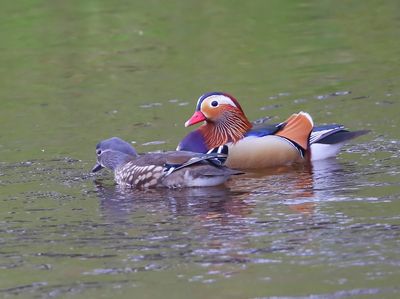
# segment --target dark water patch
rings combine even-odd
[[[13,269],[19,267],[23,266],[22,265],[22,262],[17,263],[15,262],[13,263],[1,263],[0,265],[0,269],[4,270]]]
[[[151,122],[135,122],[137,123],[133,123],[132,126],[135,128],[144,128],[154,126]]]
[[[376,288],[366,288],[362,289],[352,289],[336,291],[331,293],[321,293],[323,294],[316,293],[308,295],[302,296],[303,295],[295,296],[284,296],[262,297],[257,297],[257,299],[269,298],[278,299],[326,299],[331,298],[336,299],[353,297],[366,296],[371,297],[369,296],[380,295],[384,296],[386,294],[388,295],[397,293],[400,290],[397,288],[386,288],[382,289]]]
[[[83,272],[82,275],[95,276],[112,275],[127,274],[151,271],[161,270],[162,268],[158,265],[153,264],[149,264],[149,265],[138,267],[132,268],[134,267],[114,268],[101,268],[95,269],[89,272]]]
[[[71,200],[75,199],[75,197],[71,195],[58,192],[54,191],[38,191],[36,192],[29,192],[23,193],[20,195],[24,196],[26,201],[28,201],[31,199],[37,200],[38,199],[45,199],[49,198],[57,200]],[[35,211],[31,209],[29,210],[25,210],[28,211]]]
[[[238,256],[234,257],[224,256],[223,253],[215,252],[217,253],[210,254],[214,256],[214,258],[209,258],[195,259],[194,262],[201,264],[219,265],[224,264],[245,264],[251,261],[249,259],[245,257],[240,257]]]
[[[118,67],[127,72],[135,72],[147,70],[148,69],[144,66],[136,65],[122,65]]]
[[[353,100],[365,100],[370,98],[370,96],[364,95],[365,96],[360,96],[352,97]]]
[[[277,100],[279,98],[283,97],[287,97],[291,95],[289,92],[280,92],[280,93],[268,97],[269,100]]]
[[[3,293],[7,293],[18,294],[25,291],[29,291],[40,288],[47,285],[47,283],[45,282],[37,282],[30,284],[26,285],[22,285],[10,288],[2,289],[0,289],[0,292]]]
[[[101,255],[90,254],[70,253],[65,253],[45,252],[41,252],[36,254],[38,256],[44,257],[59,258],[66,258],[64,257],[70,258],[89,259],[104,259],[116,257],[116,255],[109,254]]]
[[[283,105],[278,104],[275,104],[271,105],[265,106],[258,108],[263,111],[276,109],[282,106]]]
[[[56,182],[54,183],[62,182],[67,185],[74,184],[74,183],[84,181],[93,176],[87,172],[82,171],[82,161],[67,157],[63,158],[46,160],[35,160],[16,163],[5,163],[2,168],[3,176],[0,182],[4,186],[37,182],[42,183],[47,182]],[[44,197],[49,196],[50,194],[43,194]],[[61,194],[52,194],[57,197]],[[48,192],[54,192],[53,190]]]
[[[129,55],[133,53],[145,52],[159,50],[157,49],[163,48],[158,45],[151,45],[149,46],[137,47],[123,50],[119,50],[115,52],[118,54],[125,54]]]
[[[54,284],[52,285],[47,282],[35,282],[30,284],[22,285],[10,288],[0,289],[0,293],[7,295],[29,295],[35,298],[51,298],[58,297],[64,295],[77,295],[85,291],[92,289],[117,288],[132,282],[131,280],[125,280],[120,280],[101,282],[95,281],[83,282],[60,284]]]

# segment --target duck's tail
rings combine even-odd
[[[316,128],[312,133],[310,139],[311,157],[311,161],[321,160],[324,159],[334,157],[338,154],[343,146],[349,141],[357,137],[367,134],[369,130],[350,131],[346,130],[343,126],[337,125],[324,125]]]

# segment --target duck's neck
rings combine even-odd
[[[122,168],[130,161],[134,159],[135,159],[135,157],[121,152],[117,151],[110,150],[103,154],[102,161],[102,165],[107,168],[111,170],[116,171]]]
[[[199,129],[204,137],[206,143],[209,150],[210,149],[231,142],[235,143],[236,142],[243,138],[245,133],[252,128],[252,125],[245,116],[235,113],[225,113],[225,115],[218,120],[214,122],[208,121],[203,125]]]

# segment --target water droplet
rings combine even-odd
[[[281,105],[279,104],[273,104],[275,105],[270,105],[261,107],[260,110],[264,111],[265,110],[270,110],[275,109],[281,107]]]
[[[307,101],[306,99],[295,99],[293,102],[297,104],[302,103],[308,102]]]
[[[142,108],[150,108],[162,106],[162,103],[154,102],[156,103],[143,104],[138,107]]]
[[[318,100],[324,100],[328,98],[330,96],[326,95],[318,95],[314,97]]]
[[[156,141],[152,141],[141,144],[144,146],[155,145],[165,144],[166,142],[167,141],[157,140]]]
[[[351,94],[351,91],[337,91],[333,93],[332,92],[331,96],[343,96]]]

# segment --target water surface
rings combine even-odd
[[[269,298],[396,298],[400,295],[399,117],[400,77],[398,52],[400,32],[398,1],[345,1],[250,1],[176,1],[118,2],[90,1],[21,1],[2,4],[0,34],[0,291],[2,297],[51,298],[65,297],[84,298]],[[337,159],[301,166],[275,169],[238,177],[221,187],[178,190],[151,190],[144,192],[122,189],[114,185],[110,174],[90,175],[89,171],[95,159],[94,146],[101,139],[117,135],[133,143],[140,152],[173,148],[188,131],[183,124],[192,113],[198,95],[211,90],[227,91],[238,98],[250,119],[268,116],[274,121],[282,121],[292,113],[302,110],[310,112],[317,123],[342,123],[352,129],[371,129],[370,133],[345,147]]]

